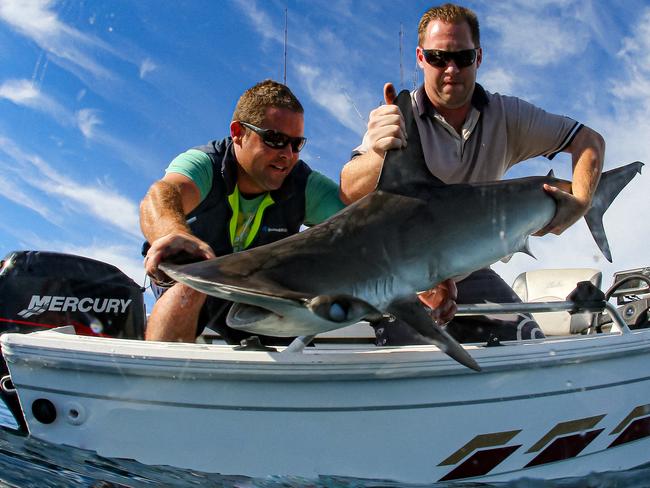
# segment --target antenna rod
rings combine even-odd
[[[287,80],[287,50],[288,28],[288,8],[285,8],[285,26],[284,49],[284,71],[283,82],[286,86]]]
[[[401,91],[404,87],[404,82],[403,59],[403,25],[404,24],[400,23],[399,42],[400,69],[400,89]]]

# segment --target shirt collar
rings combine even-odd
[[[427,95],[423,84],[416,90],[415,94],[416,106],[420,117],[427,115],[433,118],[438,114]],[[475,86],[471,101],[471,105],[480,112],[489,104],[489,98],[484,88],[479,84],[475,82]]]

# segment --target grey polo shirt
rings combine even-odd
[[[446,184],[500,180],[508,169],[519,162],[538,156],[544,156],[551,159],[569,145],[583,125],[570,118],[549,113],[519,98],[490,93],[477,83],[472,98],[472,106],[460,134],[434,109],[422,86],[411,93],[414,113],[422,142],[426,163],[430,171]],[[365,153],[368,149],[367,132],[361,144],[352,152],[353,156]]]

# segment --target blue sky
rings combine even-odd
[[[111,262],[142,284],[138,204],[151,183],[161,177],[168,162],[185,149],[225,136],[236,100],[244,89],[267,77],[282,81],[285,7],[289,9],[287,82],[305,106],[307,146],[301,155],[311,166],[338,181],[338,173],[363,134],[368,113],[380,103],[386,80],[409,89],[422,78],[415,66],[416,25],[430,2],[346,1],[342,0],[280,1],[233,0],[229,1],[90,0],[80,1],[0,0],[0,185],[0,255],[15,249],[39,249],[75,253]],[[509,2],[468,2],[481,19],[484,60],[477,79],[490,91],[520,96],[550,111],[568,115],[600,131],[607,141],[606,168],[645,158],[650,151],[650,3],[632,0],[613,6],[610,2],[577,0],[522,0]],[[606,284],[613,270],[646,265],[650,228],[646,218],[650,167],[645,173],[632,183],[609,210],[605,222],[615,261],[611,266],[601,257],[582,221],[560,237],[536,239],[531,243],[537,262],[524,254],[496,267],[509,283],[523,269],[583,266],[603,268]],[[570,159],[563,154],[551,162],[540,158],[517,166],[508,177],[547,173],[552,168],[561,177],[570,177]],[[404,31],[402,65],[400,70],[400,25]]]

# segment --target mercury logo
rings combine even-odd
[[[41,314],[47,311],[72,312],[88,312],[92,311],[98,313],[124,313],[132,301],[132,299],[103,298],[91,298],[89,297],[81,298],[70,296],[48,296],[32,295],[29,307],[17,313],[20,317],[27,318]]]

